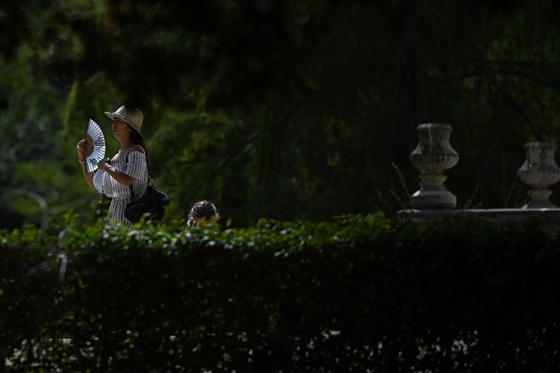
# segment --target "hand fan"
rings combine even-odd
[[[88,172],[96,171],[98,162],[105,157],[106,145],[104,135],[101,129],[96,122],[91,119],[90,118],[85,138],[86,142],[86,157],[85,159]]]

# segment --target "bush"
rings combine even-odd
[[[169,232],[151,225],[136,231],[109,228],[100,224],[81,231],[71,226],[54,235],[30,228],[0,234],[1,281],[0,296],[0,350],[5,360],[0,372],[341,372],[433,372],[440,371],[477,372],[554,371],[559,365],[559,275],[560,257],[558,240],[543,233],[537,225],[529,223],[522,226],[498,225],[472,220],[441,222],[421,231],[411,223],[399,224],[380,215],[344,216],[319,224],[296,223],[262,220],[255,228]]]

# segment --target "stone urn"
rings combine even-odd
[[[523,183],[530,185],[533,188],[527,192],[531,198],[530,202],[526,204],[523,208],[557,208],[548,199],[553,192],[547,188],[560,180],[560,169],[556,163],[554,158],[557,147],[554,143],[548,142],[531,142],[525,144],[526,156],[526,160],[517,172],[518,176]]]
[[[459,159],[459,155],[451,146],[449,141],[452,130],[451,126],[447,124],[432,123],[418,125],[417,130],[419,137],[419,142],[416,148],[409,156],[411,163],[421,172],[420,177],[422,184],[421,189],[414,193],[411,198],[411,204],[413,209],[453,209],[456,205],[456,196],[446,190],[443,184],[447,177],[444,175],[444,171],[449,169],[456,165]]]

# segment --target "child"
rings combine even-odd
[[[210,227],[220,219],[220,216],[218,210],[212,202],[206,200],[202,200],[195,203],[191,209],[188,215],[187,228],[195,227],[208,228]]]

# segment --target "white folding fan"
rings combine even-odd
[[[98,162],[105,157],[106,145],[104,135],[101,129],[96,122],[91,119],[89,121],[85,138],[86,140],[86,157],[85,159],[88,172],[96,171]]]

